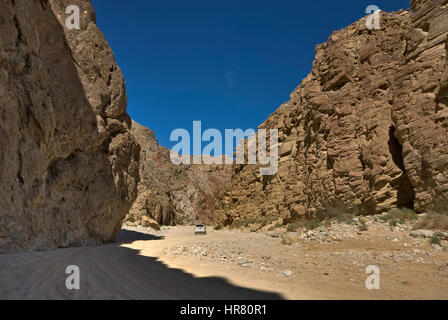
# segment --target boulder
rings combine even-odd
[[[287,233],[282,235],[282,244],[287,245],[291,245],[297,242],[298,242],[299,238],[299,234],[296,232],[289,232]]]
[[[142,216],[141,219],[141,223],[140,223],[142,227],[151,228],[158,231],[160,230],[160,227],[156,220],[150,218],[146,216]]]
[[[415,230],[410,233],[410,234],[412,237],[419,238],[432,238],[435,233],[434,231],[428,230]]]
[[[286,277],[290,277],[294,275],[294,273],[290,270],[283,270],[279,273],[282,273],[280,274]]]

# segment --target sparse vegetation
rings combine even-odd
[[[238,228],[248,227],[248,226],[257,222],[258,220],[258,218],[251,218],[247,220],[240,220],[234,223],[233,226],[233,227]]]
[[[260,229],[266,226],[271,225],[268,230],[271,231],[284,226],[288,232],[294,232],[302,229],[307,230],[313,230],[323,225],[328,226],[334,221],[347,224],[354,224],[356,215],[355,210],[348,208],[341,200],[334,200],[318,211],[315,215],[310,217],[305,216],[285,225],[283,222],[272,223],[280,218],[273,215],[255,217],[245,220],[241,220],[234,223],[230,228],[247,228],[257,224],[256,229]],[[408,208],[396,208],[389,211],[385,214],[379,217],[375,217],[375,221],[383,221],[388,223],[391,229],[399,224],[403,224],[410,222],[417,221],[418,217],[417,213],[413,210]],[[448,214],[431,212],[423,219],[415,223],[414,229],[435,229],[448,230]],[[360,231],[369,231],[365,221],[360,218],[358,226]],[[443,211],[448,205],[444,203],[438,203],[433,210]],[[214,230],[220,230],[223,226],[216,226]]]
[[[448,215],[448,200],[437,198],[438,199],[434,199],[431,205],[430,204],[429,212],[433,214]]]
[[[290,223],[292,224],[288,224],[287,227],[287,231],[289,232],[293,232],[297,230],[298,226],[297,227],[296,223]]]
[[[221,230],[222,228],[222,226],[220,225],[216,225],[214,228],[214,230]]]
[[[414,225],[414,229],[433,229],[448,230],[448,201],[440,199],[436,199],[431,206],[428,213],[424,218],[419,221]]]
[[[264,218],[263,216],[263,220],[262,218],[260,222],[261,224],[261,228],[265,227],[265,226],[270,224],[274,221],[278,219],[278,217],[272,216],[265,216]]]
[[[398,220],[389,220],[388,222],[390,227],[392,228],[393,227],[397,226],[398,222]]]
[[[312,230],[313,230],[317,228],[322,225],[323,221],[315,218],[313,219],[301,219],[287,225],[287,231],[290,232],[298,231],[299,229]]]
[[[441,245],[441,240],[438,234],[436,233],[435,233],[430,240],[430,243],[436,245]]]
[[[313,216],[308,217],[304,217],[295,221],[287,225],[287,231],[296,231],[300,229],[313,230],[323,225],[328,226],[332,221],[336,221],[340,223],[353,224],[355,215],[352,210],[345,205],[341,200],[335,199],[328,202]]]
[[[434,229],[447,230],[448,232],[448,214],[430,213],[428,215],[414,225],[414,229],[430,229],[428,230]]]
[[[368,226],[367,226],[365,221],[363,220],[360,221],[361,226],[360,227],[360,231],[366,231],[368,230]]]
[[[305,225],[306,230],[313,230],[321,226],[323,222],[317,219],[313,219],[308,221],[307,222]]]
[[[355,215],[356,211],[346,205],[342,200],[338,199],[333,199],[324,204],[323,208],[317,211],[316,218],[322,221],[329,220],[336,220],[337,222],[344,223],[352,224],[354,222],[353,219]]]
[[[283,223],[281,222],[277,222],[277,223],[271,226],[268,230],[270,231],[274,230],[283,226]]]
[[[353,224],[354,222],[353,217],[354,219],[354,215],[350,213],[346,212],[334,217],[333,219],[340,223]]]
[[[390,210],[387,214],[381,217],[381,220],[388,222],[391,227],[393,227],[397,225],[398,224],[403,224],[407,222],[413,221],[417,219],[417,215],[415,211],[411,209],[405,208],[397,208]]]
[[[232,228],[239,228],[248,227],[251,225],[255,224],[259,224],[260,229],[270,224],[274,221],[278,219],[278,217],[270,215],[271,216],[263,216],[251,218],[246,220],[242,220],[235,222],[232,226]]]
[[[231,226],[231,228],[235,228],[238,229],[246,226],[246,221],[242,220],[241,220],[234,222]]]

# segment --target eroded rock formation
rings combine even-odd
[[[133,206],[127,219],[130,222],[141,223],[142,217],[149,217],[155,220],[161,225],[182,224],[190,223],[199,221],[205,223],[210,221],[215,208],[216,197],[230,179],[231,171],[231,166],[223,165],[175,165],[171,162],[169,149],[159,145],[154,133],[149,129],[133,121],[132,132],[141,147],[140,162],[140,171],[141,181],[138,186],[138,197]]]
[[[279,170],[275,176],[261,177],[256,165],[237,166],[231,183],[222,194],[216,213],[216,221],[221,224],[231,224],[239,220],[271,215],[282,217],[287,221],[306,215],[313,215],[343,206],[360,214],[371,214],[397,207],[408,207],[422,213],[437,202],[448,203],[448,77],[447,60],[448,0],[413,0],[411,4],[412,10],[381,14],[381,29],[368,30],[363,19],[342,30],[333,33],[326,44],[316,46],[316,57],[312,71],[291,95],[291,100],[283,105],[262,124],[260,128],[279,128]]]
[[[132,122],[126,112],[126,94],[123,76],[104,37],[95,24],[95,14],[89,0],[72,0],[70,4],[79,6],[81,14],[80,29],[68,30],[65,26],[67,1],[59,0],[38,1],[20,0],[6,0],[0,2],[0,223],[0,252],[22,250],[33,250],[108,242],[113,241],[135,197],[138,180],[138,164],[139,148],[129,131]]]

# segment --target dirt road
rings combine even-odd
[[[265,292],[260,292],[232,285],[225,280],[215,277],[196,278],[181,270],[170,268],[153,256],[143,256],[137,248],[142,246],[155,249],[159,247],[158,242],[166,242],[157,237],[126,231],[119,237],[127,242],[131,239],[138,238],[146,239],[133,245],[125,244],[119,244],[93,247],[64,249],[48,252],[0,255],[0,299],[279,299],[278,295]],[[75,265],[79,267],[80,273],[80,290],[71,291],[67,289],[65,283],[68,276],[65,272],[68,265]]]
[[[264,234],[209,230],[207,236],[194,236],[192,227],[170,227],[156,233],[145,234],[138,231],[123,230],[118,239],[121,243],[96,247],[61,249],[56,251],[0,255],[0,299],[317,299],[448,299],[448,252],[438,252],[422,257],[410,256],[409,249],[400,242],[385,242],[383,234],[372,233],[333,244],[299,243],[289,246],[282,245],[281,240]],[[381,290],[367,290],[365,284],[367,276],[365,269],[369,265],[378,265],[381,271]],[[80,270],[80,290],[72,291],[66,289],[65,282],[68,276],[65,272],[67,265],[77,265]],[[412,247],[413,252],[425,253],[425,243],[420,243],[419,248]]]

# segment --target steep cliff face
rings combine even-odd
[[[136,195],[139,148],[130,134],[131,121],[126,112],[126,97],[125,86],[121,71],[116,64],[111,50],[95,23],[95,15],[89,0],[72,0],[70,4],[79,6],[81,14],[80,29],[68,30],[65,26],[67,1],[57,0],[40,1],[18,0],[7,0],[0,2],[0,211],[0,252],[23,250],[33,250],[108,242],[113,240]]]
[[[448,0],[411,1],[413,12],[381,13],[381,29],[368,31],[364,19],[331,35],[327,43],[317,46],[312,72],[291,95],[291,100],[282,106],[259,127],[279,129],[279,170],[275,176],[260,177],[257,166],[238,166],[229,186],[222,194],[216,210],[216,222],[223,224],[231,224],[237,221],[269,215],[283,217],[286,221],[305,215],[314,215],[340,207],[362,214],[370,214],[396,207],[409,207],[421,212],[438,202],[448,203],[448,78],[447,63]]]
[[[406,51],[394,78],[394,97],[392,107],[392,116],[393,124],[396,129],[395,135],[403,148],[403,162],[411,184],[415,191],[415,209],[422,212],[434,204],[441,203],[446,209],[448,202],[448,69],[447,65],[448,35],[448,0],[442,0],[430,1],[416,0],[410,2],[415,14],[412,14],[412,29],[405,35],[406,45]]]
[[[215,208],[216,197],[230,179],[231,171],[231,166],[223,165],[175,165],[171,162],[169,150],[159,145],[157,140],[151,130],[133,121],[132,133],[141,147],[140,162],[140,171],[141,181],[138,186],[138,197],[131,210],[127,220],[133,222],[140,223],[143,217],[149,217],[164,225],[193,223],[199,221],[206,223],[210,221]]]

